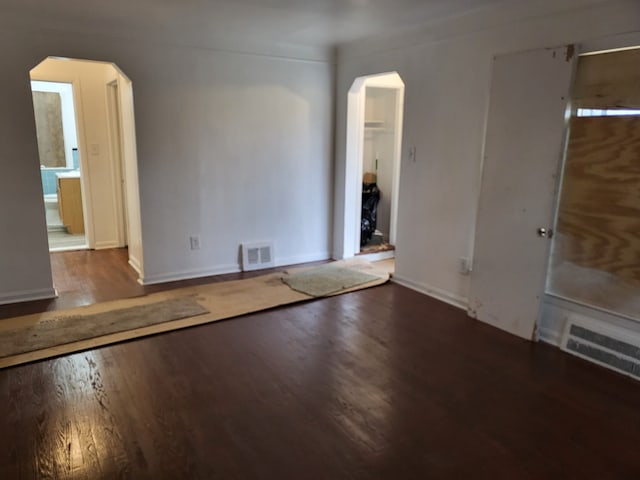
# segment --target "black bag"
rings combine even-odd
[[[367,184],[363,183],[362,196],[361,229],[361,234],[360,243],[362,247],[369,242],[376,229],[377,206],[380,198],[380,191],[378,188],[376,183],[371,183]]]

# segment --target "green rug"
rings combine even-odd
[[[349,268],[334,266],[329,264],[314,268],[304,271],[286,275],[282,279],[284,283],[294,290],[315,297],[323,297],[347,289],[373,281],[379,280],[379,277],[374,276]]]
[[[0,358],[38,350],[111,334],[208,313],[207,309],[203,307],[190,297],[179,297],[153,303],[94,314],[61,316],[33,325],[4,331],[0,337]]]

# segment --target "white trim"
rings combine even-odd
[[[538,327],[537,332],[537,336],[538,340],[557,347],[560,347],[562,340],[562,332],[551,328],[542,327]]]
[[[395,258],[395,250],[386,250],[388,251],[377,252],[357,255],[357,259],[362,259],[370,262],[374,262],[391,258]]]
[[[149,285],[204,277],[232,273],[237,273],[241,272],[239,265],[235,264],[233,265],[225,265],[203,269],[197,269],[174,272],[141,277],[137,280],[142,285]]]
[[[397,222],[399,198],[401,161],[402,157],[402,151],[404,108],[405,89],[404,85],[399,88],[395,88],[396,92],[395,105],[396,109],[395,113],[394,154],[392,178],[392,184],[389,240],[392,245],[397,245]]]
[[[394,274],[390,281],[424,294],[449,304],[466,311],[468,308],[468,299],[466,298],[429,285],[413,281]]]
[[[143,285],[147,285],[177,281],[231,273],[238,273],[242,271],[239,264],[227,265],[222,265],[210,268],[189,270],[159,274],[148,276],[143,276],[133,262],[131,258],[128,263],[139,273],[140,277],[137,282]],[[276,259],[275,268],[280,267],[312,262],[329,260],[331,255],[327,252],[317,253],[317,254],[294,256],[282,259]]]
[[[293,256],[275,259],[275,267],[279,267],[319,261],[324,261],[328,260],[332,258],[330,253],[325,251],[326,252]]]
[[[120,243],[116,240],[111,240],[107,241],[104,241],[96,242],[94,248],[96,250],[108,249],[117,248],[121,247]]]
[[[49,251],[50,253],[65,252],[71,251],[88,250],[86,243],[84,243],[86,244],[73,246],[59,247],[50,248]]]
[[[52,299],[57,297],[57,291],[53,288],[46,288],[44,289],[28,290],[8,293],[0,295],[0,305],[24,302],[47,299]]]
[[[128,264],[138,273],[139,277],[142,277],[142,271],[140,263],[138,260],[130,255],[129,257]]]
[[[334,247],[334,252],[339,259],[351,258],[360,251],[362,188],[366,91],[368,87],[384,88],[396,91],[394,154],[392,179],[390,231],[389,235],[391,243],[395,243],[397,232],[397,219],[402,147],[405,84],[397,72],[386,72],[356,78],[348,92],[344,189],[344,208],[339,217],[342,224],[343,234]]]
[[[581,51],[580,55],[585,56],[603,53],[610,53],[618,51],[629,50],[638,48],[640,45],[640,32],[628,32],[620,34],[611,35],[594,39],[590,39],[580,42]]]
[[[111,179],[113,187],[111,194],[112,205],[116,218],[115,224],[117,233],[117,247],[122,247],[126,246],[126,225],[123,188],[122,158],[122,144],[120,131],[119,98],[118,82],[116,78],[106,83],[105,106],[107,124],[109,160],[111,168]]]

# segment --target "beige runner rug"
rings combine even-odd
[[[293,290],[285,282],[288,278],[304,273],[303,278],[313,277],[313,269],[320,270],[325,275],[327,266],[292,269],[284,273],[273,273],[248,279],[214,283],[171,290],[134,298],[107,302],[66,310],[61,310],[0,320],[0,368],[92,348],[130,339],[217,321],[280,306],[313,299],[312,295]],[[386,262],[371,263],[357,259],[328,264],[334,267],[352,271],[345,276],[353,278],[338,289],[330,288],[324,296],[335,295],[383,284],[389,280],[390,264]],[[319,284],[326,284],[327,280],[321,276]],[[344,282],[345,274],[343,270],[339,283]]]

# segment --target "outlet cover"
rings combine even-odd
[[[192,235],[194,236],[190,236],[190,246],[191,250],[199,250],[200,248],[200,236],[198,235]]]

